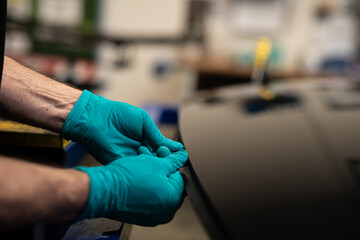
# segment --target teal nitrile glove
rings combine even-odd
[[[78,220],[90,218],[104,217],[129,223],[145,226],[153,226],[168,222],[172,219],[182,202],[183,198],[184,183],[178,169],[186,163],[188,157],[187,152],[183,149],[173,153],[163,148],[159,148],[158,155],[164,155],[164,158],[155,156],[144,147],[140,147],[139,152],[145,152],[135,157],[126,157],[112,162],[105,166],[91,167],[77,167],[76,169],[86,172],[90,179],[90,190],[88,200],[84,210],[82,214]]]
[[[124,103],[109,100],[85,90],[82,94],[69,114],[61,130],[61,135],[66,139],[78,142],[84,146],[90,154],[94,156],[99,162],[106,164],[121,157],[132,156],[136,156],[138,147],[142,145],[148,145],[155,150],[162,146],[166,146],[173,152],[183,148],[183,144],[168,139],[163,136],[149,115],[143,109]]]

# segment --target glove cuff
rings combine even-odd
[[[78,166],[73,169],[75,169],[84,172],[89,176],[90,180],[90,186],[88,199],[84,209],[83,210],[81,214],[75,221],[80,221],[85,219],[89,219],[103,216],[104,212],[103,214],[101,204],[103,201],[104,195],[101,191],[104,187],[101,180],[99,181],[95,181],[93,176],[94,174],[94,170],[98,168],[99,167],[90,167],[92,168],[82,166]]]
[[[61,135],[64,139],[69,140],[76,140],[77,139],[73,139],[72,133],[78,121],[86,107],[90,99],[93,94],[90,92],[86,90],[84,90],[72,109],[67,117],[61,130]]]

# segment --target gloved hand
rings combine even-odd
[[[92,167],[77,167],[76,169],[86,172],[90,178],[90,191],[87,203],[84,211],[78,220],[100,217],[104,217],[129,223],[146,226],[155,226],[155,225],[169,222],[174,216],[176,211],[181,205],[183,198],[184,183],[178,169],[186,163],[188,157],[187,152],[183,149],[173,153],[165,147],[160,147],[157,153],[160,157],[151,155],[153,154],[143,146],[139,148],[140,155],[133,157],[127,157],[120,160],[116,160],[104,166]]]
[[[85,90],[82,94],[69,114],[61,130],[61,135],[66,139],[75,141],[83,145],[94,158],[103,164],[108,163],[119,158],[129,156],[136,156],[138,147],[142,145],[148,145],[155,150],[162,146],[166,146],[173,152],[183,148],[182,144],[171,140],[164,137],[160,132],[149,115],[143,110],[137,107],[124,103],[109,100]]]

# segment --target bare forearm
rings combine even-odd
[[[20,161],[0,156],[0,229],[15,225],[23,224],[38,221],[61,221],[72,220],[79,216],[86,203],[89,192],[89,178],[85,173],[75,170],[58,169]]]
[[[4,60],[4,65],[2,83],[0,91],[0,116],[48,129],[59,133],[66,118],[77,100],[81,96],[81,91],[61,83],[55,81],[47,77],[21,65],[6,56]]]

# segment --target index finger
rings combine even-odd
[[[143,132],[145,140],[155,149],[157,149],[161,146],[165,146],[170,149],[171,152],[177,151],[181,149],[183,149],[183,145],[180,143],[164,137],[151,118],[146,112],[144,112],[145,116],[145,120],[144,125]]]

